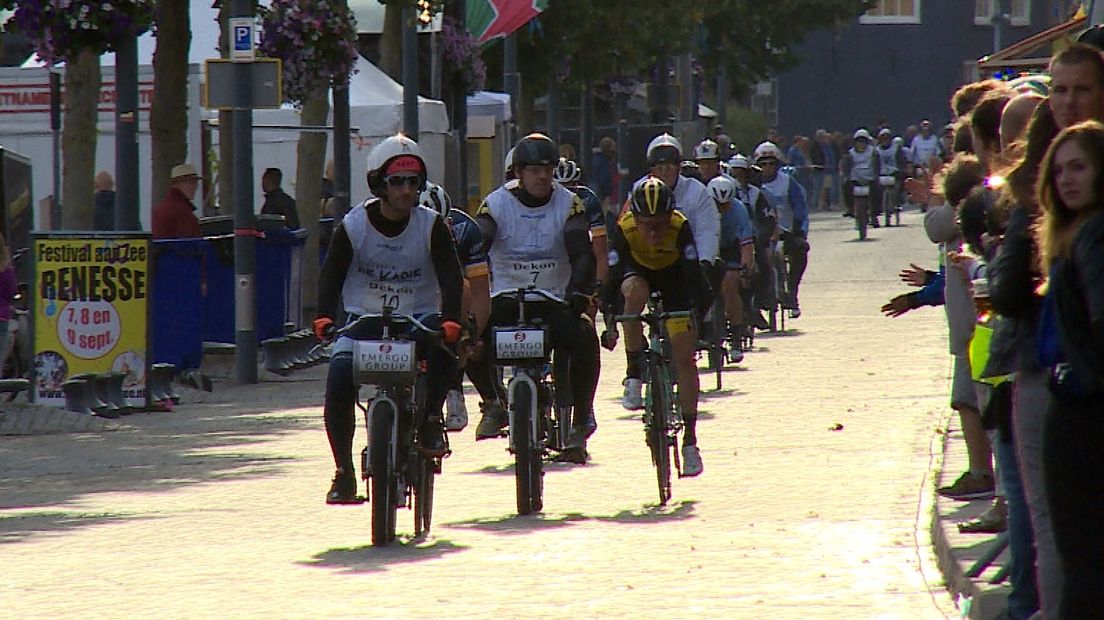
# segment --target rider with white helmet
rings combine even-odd
[[[906,165],[905,155],[898,139],[893,137],[892,132],[889,128],[882,128],[878,133],[876,146],[874,148],[875,163],[874,167],[878,175],[878,182],[875,187],[875,196],[873,200],[874,211],[881,213],[883,200],[882,196],[886,187],[900,188],[903,181]],[[898,209],[899,205],[894,205],[892,209]],[[887,227],[889,224],[889,220],[887,215]]]
[[[482,234],[475,220],[461,208],[453,208],[452,201],[445,189],[439,184],[427,182],[420,199],[422,205],[439,213],[448,225],[455,241],[457,253],[464,271],[464,291],[461,316],[474,315],[476,333],[482,333],[490,315],[489,270]],[[468,414],[461,384],[463,372],[459,369],[452,379],[446,399],[446,415],[444,424],[447,431],[462,431],[468,423]],[[493,385],[493,380],[488,368],[468,363],[466,370],[469,378],[484,403],[497,398]]]
[[[647,148],[646,154],[651,173],[636,181],[633,186],[634,189],[649,176],[656,176],[672,189],[675,201],[675,208],[684,214],[690,222],[700,260],[711,265],[717,260],[720,222],[719,215],[702,182],[680,175],[680,163],[683,159],[681,143],[672,135],[665,133],[651,140]]]
[[[701,174],[703,183],[707,183],[720,174],[720,165],[721,161],[719,144],[709,139],[705,139],[695,147],[695,160],[699,167]]]
[[[736,185],[732,179],[724,176],[716,176],[708,183],[708,190],[721,215],[721,229],[719,249],[724,268],[720,284],[720,290],[723,297],[730,351],[729,358],[738,364],[744,358],[740,343],[745,323],[743,299],[740,292],[750,285],[750,279],[754,266],[754,246],[755,234],[747,208],[736,196]]]
[[[351,210],[335,230],[319,276],[317,314],[312,326],[320,340],[330,339],[339,304],[350,319],[389,308],[399,313],[423,317],[423,321],[441,328],[448,343],[459,340],[463,282],[462,270],[449,229],[439,213],[419,205],[419,195],[426,182],[427,171],[424,157],[417,142],[401,134],[387,138],[373,148],[367,159],[367,181],[373,196]],[[325,501],[336,504],[356,502],[357,484],[351,452],[355,423],[354,404],[356,393],[353,370],[351,337],[340,336],[334,344],[327,378],[324,413],[326,429],[337,471]],[[431,452],[444,455],[447,449],[440,417],[448,386],[443,382],[430,382],[425,401],[426,420],[417,430],[420,446]],[[438,348],[419,342],[418,357],[427,360],[431,376],[450,376],[456,372],[455,359]],[[379,337],[382,325],[365,321],[352,336],[359,338]]]
[[[600,200],[595,192],[588,186],[581,182],[582,168],[574,161],[561,156],[553,172],[553,180],[579,196],[583,201],[590,230],[592,245],[596,261],[596,274],[599,288],[606,278],[608,270],[608,263],[607,222]]]
[[[844,157],[841,165],[846,188],[850,187],[850,192],[855,195],[854,190],[855,186],[868,188],[877,182],[877,170],[875,166],[874,151],[870,146],[874,139],[865,128],[861,128],[853,134],[853,146]],[[879,226],[872,210],[867,216],[871,220],[874,227]],[[855,215],[852,209],[851,215]]]
[[[783,158],[780,150],[773,142],[765,141],[755,148],[754,155],[755,162],[762,168],[762,188],[774,205],[777,216],[777,223],[783,251],[789,259],[789,271],[787,278],[790,299],[779,299],[781,307],[790,309],[791,318],[797,318],[801,315],[798,298],[798,290],[806,267],[809,245],[807,241],[808,227],[808,206],[804,189],[794,178],[779,169]]]
[[[777,224],[777,214],[768,193],[751,182],[752,165],[746,156],[737,153],[730,160],[737,199],[747,207],[754,233],[754,265],[751,288],[744,291],[744,307],[747,318],[745,322],[761,330],[769,329],[769,324],[759,311],[769,309],[772,304],[771,293],[773,286],[773,272],[770,259],[770,245],[775,235]]]

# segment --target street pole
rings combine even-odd
[[[350,127],[350,108],[348,82],[349,75],[334,76],[335,83],[332,90],[333,106],[333,148],[334,178],[332,179],[334,196],[333,207],[333,226],[335,227],[350,209],[351,202],[350,189],[351,180]],[[347,7],[347,0],[340,0],[339,7],[343,12]]]
[[[558,77],[553,70],[550,80],[549,87],[546,99],[546,125],[549,137],[556,143],[560,144],[560,120],[559,116],[560,108],[560,100],[559,75]]]
[[[403,91],[403,120],[404,134],[417,142],[419,134],[418,95],[419,86],[418,65],[418,49],[416,16],[414,7],[407,6],[402,9],[403,24],[402,37],[402,69]]]
[[[467,110],[466,106],[468,85],[463,72],[457,71],[455,81],[455,98],[453,123],[457,138],[459,177],[459,191],[456,202],[466,211],[468,207],[467,132]],[[462,32],[466,27],[466,0],[456,0],[455,14],[458,25]]]
[[[62,121],[61,106],[61,74],[51,70],[49,74],[50,90],[50,107],[53,150],[52,155],[53,160],[52,181],[52,200],[50,216],[50,230],[60,230],[61,226],[61,150],[60,145]]]
[[[503,83],[506,93],[510,95],[511,121],[508,125],[507,144],[511,146],[516,142],[518,131],[518,98],[520,94],[520,77],[517,64],[517,42],[516,33],[511,33],[505,37],[503,48],[504,56],[504,79]]]
[[[587,80],[584,85],[582,96],[582,100],[580,142],[580,163],[584,168],[584,172],[587,172],[587,167],[590,166],[594,158],[592,157],[594,144],[593,133],[593,102],[591,81]],[[593,171],[589,172],[593,176]],[[589,178],[594,179],[591,175]]]
[[[122,38],[116,50],[115,83],[116,88],[115,137],[116,150],[115,154],[116,188],[113,219],[113,230],[135,231],[142,229],[139,222],[138,129],[137,39],[132,30]]]
[[[670,117],[668,61],[667,55],[661,55],[658,60],[657,65],[657,74],[655,102],[655,107],[652,112],[652,122],[655,124],[665,124],[669,123]]]
[[[240,105],[232,111],[234,162],[232,176],[234,191],[233,195],[234,215],[235,315],[235,377],[238,384],[257,384],[257,337],[255,324],[256,308],[255,284],[256,250],[253,179],[252,126],[252,107]],[[236,84],[238,104],[252,101],[252,83],[248,64],[240,63],[236,68],[237,74]],[[232,0],[231,16],[252,18],[254,9],[253,0]]]

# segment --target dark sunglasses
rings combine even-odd
[[[391,175],[384,178],[385,184],[393,188],[399,188],[405,185],[415,188],[421,187],[421,177],[416,175],[415,176],[399,175]]]

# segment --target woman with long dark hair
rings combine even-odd
[[[1043,270],[1049,275],[1038,340],[1041,355],[1056,363],[1050,381],[1052,397],[1044,425],[1044,471],[1055,537],[1064,575],[1060,619],[1098,617],[1104,606],[1104,123],[1089,121],[1070,126],[1057,135],[1046,153],[1041,166],[1037,195],[1042,214],[1037,230]]]

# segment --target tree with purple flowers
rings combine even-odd
[[[125,37],[139,34],[149,29],[153,18],[154,0],[55,0],[47,2],[18,2],[14,0],[1,0],[0,7],[15,10],[5,27],[21,32],[28,38],[39,58],[49,65],[65,64],[64,111],[62,143],[63,181],[63,227],[75,229],[90,229],[92,225],[93,199],[93,179],[95,164],[97,107],[101,86],[100,55],[114,49],[115,44]]]
[[[326,125],[329,115],[329,93],[331,86],[346,86],[358,60],[356,19],[346,6],[336,0],[273,0],[269,8],[262,15],[262,30],[259,47],[260,54],[282,59],[284,99],[300,108],[300,123],[305,126]],[[293,191],[302,223],[310,232],[305,251],[307,256],[317,256],[319,235],[317,224],[321,211],[322,179],[328,134],[321,132],[302,132],[300,136],[297,151],[297,169]],[[303,300],[313,300],[316,296],[311,289],[317,284],[318,261],[305,261],[303,279],[305,286]]]

